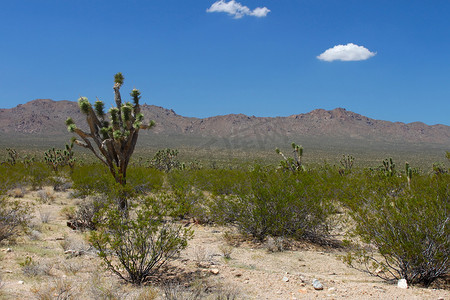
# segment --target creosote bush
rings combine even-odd
[[[248,173],[249,185],[245,184],[235,190],[234,194],[229,196],[216,198],[211,207],[212,213],[217,220],[227,223],[234,222],[242,233],[248,234],[262,242],[268,235],[276,237],[280,236],[319,241],[328,234],[327,218],[333,210],[331,204],[318,189],[321,183],[319,175],[305,172],[293,174],[257,167],[252,171]]]
[[[155,274],[161,266],[171,259],[187,246],[187,242],[192,236],[192,231],[179,225],[175,225],[168,216],[170,212],[153,197],[148,197],[138,203],[130,203],[129,218],[124,217],[121,211],[111,205],[107,207],[104,212],[106,219],[100,226],[99,230],[91,232],[90,241],[98,250],[101,257],[109,269],[121,278],[131,283],[139,285],[149,280],[151,276]]]
[[[356,222],[356,227],[353,233],[361,237],[364,242],[374,246],[376,251],[380,254],[380,259],[375,253],[364,250],[349,254],[345,259],[350,265],[360,268],[372,274],[387,280],[404,278],[411,284],[421,284],[428,286],[439,277],[449,273],[450,260],[450,176],[446,173],[439,176],[415,176],[409,189],[406,182],[397,178],[387,177],[383,180],[375,180],[371,177],[366,178],[367,182],[359,184],[360,188],[354,199],[350,199],[345,202],[351,210],[351,215]]]

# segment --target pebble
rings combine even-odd
[[[215,275],[219,274],[219,269],[215,268],[214,268],[210,270],[210,274],[211,272],[214,276]]]
[[[399,281],[398,279],[398,283],[397,285],[399,288],[406,289],[408,288],[408,285],[406,279],[400,279]]]
[[[312,284],[315,290],[323,290],[323,286],[319,280],[315,279],[313,279]]]
[[[12,252],[12,249],[11,248],[7,248],[6,250],[7,254],[8,252]]]
[[[18,284],[23,285],[24,283],[24,281],[18,281]]]
[[[289,281],[289,278],[285,276],[282,278],[282,281],[287,282]]]

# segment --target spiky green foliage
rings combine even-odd
[[[405,165],[405,169],[407,180],[408,186],[410,189],[411,182],[413,171],[408,162],[406,162]]]
[[[350,155],[343,155],[342,160],[341,158],[340,163],[343,169],[341,169],[340,173],[343,174],[350,173],[353,166],[354,161],[354,157]]]
[[[86,97],[81,97],[78,99],[78,103],[81,111],[82,112],[87,115],[88,115],[91,108],[92,108],[91,105]]]
[[[114,75],[114,79],[115,83],[121,86],[122,85],[124,81],[124,77],[121,72],[119,72]]]
[[[306,170],[303,164],[302,163],[303,151],[303,147],[298,145],[293,142],[291,145],[293,150],[292,152],[293,154],[293,158],[289,157],[289,158],[284,155],[281,151],[280,149],[276,148],[276,153],[282,155],[283,159],[280,163],[280,168],[285,170],[289,170],[293,172],[294,173],[304,171]]]
[[[15,165],[19,156],[16,150],[12,148],[6,148],[6,150],[8,153],[8,157],[6,161],[6,163],[11,165]]]
[[[137,142],[139,130],[152,127],[154,123],[152,122],[148,125],[142,124],[143,117],[140,111],[139,98],[140,100],[140,92],[134,89],[131,93],[134,102],[134,106],[130,102],[122,103],[120,91],[124,78],[120,72],[114,75],[114,97],[116,106],[109,109],[110,117],[110,122],[107,121],[104,112],[104,105],[102,101],[97,100],[93,109],[87,98],[83,97],[79,99],[80,110],[86,115],[86,120],[90,130],[86,132],[76,127],[72,119],[67,119],[66,124],[70,132],[74,132],[81,138],[74,143],[92,151],[97,158],[108,167],[115,180],[123,186],[126,184],[126,171]],[[126,199],[122,199],[119,204],[122,209],[126,209]]]
[[[105,114],[104,111],[104,103],[102,101],[98,100],[97,100],[94,105],[96,114],[101,118],[103,118]]]
[[[385,176],[390,177],[394,176],[396,173],[395,167],[395,163],[394,163],[392,158],[387,159],[383,160],[383,164]]]

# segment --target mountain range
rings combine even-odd
[[[307,113],[295,114],[284,117],[258,117],[239,114],[232,114],[201,118],[187,117],[176,114],[173,110],[151,105],[143,104],[141,110],[147,120],[154,120],[156,124],[155,128],[141,134],[142,144],[150,143],[153,139],[157,144],[173,146],[180,144],[191,144],[191,146],[226,147],[270,147],[282,143],[309,141],[319,143],[326,140],[329,145],[354,145],[382,144],[401,145],[426,144],[443,149],[450,148],[450,126],[442,125],[429,125],[419,122],[409,123],[393,122],[373,119],[341,108],[331,110],[317,109]],[[9,139],[46,138],[54,140],[67,140],[70,136],[66,129],[65,120],[71,116],[80,128],[86,125],[85,118],[80,111],[77,102],[64,100],[60,101],[55,101],[48,99],[37,99],[10,109],[0,109],[0,135],[4,141]]]

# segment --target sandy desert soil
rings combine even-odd
[[[202,291],[201,299],[379,299],[450,299],[450,290],[415,287],[403,289],[357,270],[350,268],[341,261],[339,256],[345,254],[341,249],[323,248],[308,244],[300,245],[297,249],[278,252],[269,252],[267,245],[259,245],[244,241],[238,246],[230,246],[223,234],[232,228],[190,224],[196,233],[188,247],[154,282],[178,282],[170,285],[166,284],[165,290],[178,295],[178,299],[195,299],[193,290]],[[51,199],[46,203],[42,203],[39,191],[27,192],[22,200],[33,204],[35,212],[32,229],[28,234],[17,238],[15,242],[0,244],[0,275],[2,279],[0,294],[1,299],[164,299],[164,288],[160,288],[156,284],[138,288],[122,282],[116,276],[105,270],[95,252],[86,241],[86,233],[75,231],[66,226],[66,220],[61,211],[64,207],[74,205],[81,200],[69,198],[69,192],[59,193],[46,189]],[[315,290],[312,285],[313,279],[318,279],[323,285],[323,290]],[[33,263],[28,269],[22,266],[28,256]],[[229,258],[225,258],[223,254],[229,254]]]

